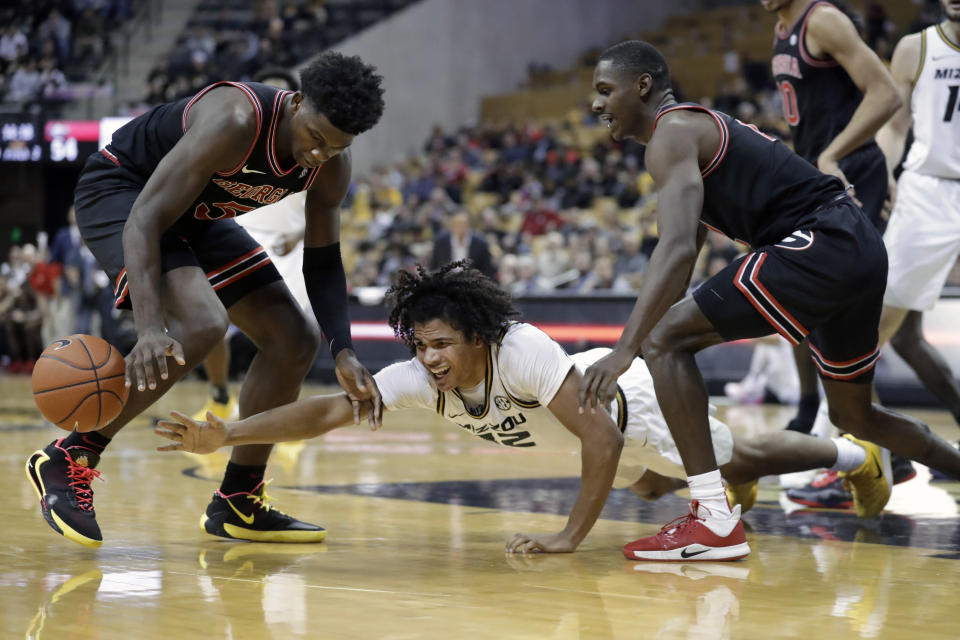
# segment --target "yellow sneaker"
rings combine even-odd
[[[731,510],[738,504],[741,506],[741,514],[745,513],[751,509],[756,503],[758,492],[758,481],[754,480],[743,484],[737,485],[725,484],[725,490]]]
[[[853,496],[854,505],[857,515],[862,518],[874,517],[880,513],[889,500],[892,489],[892,470],[889,451],[873,443],[857,439],[847,433],[843,437],[864,448],[866,452],[866,459],[856,470],[842,472],[838,474],[850,488]]]
[[[235,398],[231,396],[227,403],[220,403],[209,397],[205,406],[193,415],[192,419],[196,421],[205,421],[208,410],[221,419],[226,421],[235,420],[239,417],[238,406]]]

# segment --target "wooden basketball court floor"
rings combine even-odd
[[[624,542],[652,533],[685,509],[685,498],[674,494],[648,505],[625,491],[614,491],[598,524],[574,555],[519,556],[504,554],[504,543],[515,532],[561,530],[578,486],[578,456],[509,450],[471,438],[421,412],[389,415],[383,430],[373,434],[365,427],[339,430],[320,440],[280,447],[272,461],[270,492],[281,509],[329,528],[325,544],[279,545],[225,541],[202,534],[197,521],[220,477],[225,458],[156,453],[150,419],[174,408],[190,411],[202,404],[204,385],[183,382],[112,443],[100,466],[107,482],[95,484],[97,515],[106,540],[99,550],[84,549],[53,533],[40,517],[35,495],[22,473],[26,457],[62,432],[43,424],[32,403],[27,377],[0,378],[0,482],[5,489],[0,524],[0,638],[89,639],[213,639],[612,638],[957,638],[956,612],[960,571],[959,483],[930,482],[927,470],[898,488],[884,516],[863,522],[849,512],[785,509],[776,477],[762,482],[759,505],[745,517],[753,555],[737,563],[656,564],[625,561],[619,551]],[[743,433],[781,427],[790,410],[731,406],[724,411],[727,422]],[[947,413],[919,411],[935,430],[955,441],[960,434]]]

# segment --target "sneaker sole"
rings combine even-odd
[[[745,542],[727,547],[701,547],[688,556],[683,555],[689,547],[680,549],[656,551],[623,551],[626,559],[665,562],[692,562],[715,561],[735,561],[746,557],[751,551],[748,543]]]
[[[813,508],[836,510],[843,510],[852,509],[854,505],[852,501],[845,501],[829,505],[810,500],[798,499],[787,495],[787,499],[794,503]]]
[[[223,538],[259,542],[294,543],[306,543],[323,542],[327,534],[326,530],[313,531],[297,530],[271,531],[253,530],[226,523],[220,525],[219,530],[215,529],[215,524],[210,523],[209,517],[204,513],[200,520],[200,528],[207,534]]]
[[[25,466],[27,477],[34,489],[40,502],[41,512],[44,519],[53,530],[67,539],[84,546],[92,548],[99,548],[102,544],[102,540],[96,540],[83,535],[76,531],[64,522],[55,512],[46,508],[45,491],[42,480],[37,469],[37,464],[51,459],[41,450],[37,450],[28,460]]]

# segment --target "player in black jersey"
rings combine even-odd
[[[615,381],[638,353],[643,356],[651,373],[659,403],[684,463],[693,500],[690,516],[655,535],[626,545],[625,553],[640,552],[645,558],[657,550],[665,561],[693,558],[704,549],[737,549],[744,539],[739,506],[730,511],[710,441],[706,391],[693,356],[698,350],[733,339],[764,336],[775,331],[794,344],[808,336],[826,391],[832,421],[852,433],[960,478],[960,453],[916,420],[872,404],[870,383],[878,356],[878,324],[886,280],[887,262],[881,236],[846,192],[840,179],[820,172],[777,140],[727,115],[692,104],[676,104],[666,63],[659,51],[645,42],[627,41],[604,51],[595,69],[593,110],[608,124],[615,139],[633,139],[646,144],[646,165],[658,188],[658,244],[652,256],[636,304],[612,353],[588,368],[579,387],[581,408],[593,409],[608,402],[616,390]],[[754,248],[682,300],[708,225]],[[885,453],[875,472],[890,479],[889,455]]]
[[[37,452],[28,460],[27,473],[41,497],[41,510],[51,527],[71,540],[96,548],[103,540],[92,508],[90,483],[98,458],[113,436],[204,358],[232,322],[252,339],[259,349],[247,373],[240,396],[240,414],[248,415],[295,400],[318,348],[320,338],[260,246],[232,218],[306,189],[304,273],[311,304],[335,359],[337,378],[353,401],[372,401],[371,422],[378,423],[380,396],[374,380],[353,353],[346,304],[346,281],[339,250],[339,209],[351,180],[350,146],[355,136],[375,125],[383,111],[381,76],[358,58],[327,52],[310,61],[301,72],[301,91],[292,92],[256,83],[217,82],[194,97],[159,106],[119,128],[108,146],[88,159],[75,190],[77,218],[83,238],[106,272],[114,278],[117,307],[131,306],[139,339],[127,358],[127,384],[134,387],[122,414],[107,427],[95,433],[72,433]],[[324,528],[296,520],[271,507],[265,497],[263,477],[271,446],[235,447],[222,484],[200,521],[206,532],[217,536],[264,541],[317,541],[325,538]]]
[[[835,175],[849,185],[870,220],[882,231],[885,226],[884,202],[890,188],[884,156],[873,139],[880,127],[895,113],[901,102],[892,78],[879,58],[860,38],[852,21],[833,4],[817,0],[762,0],[763,7],[779,17],[774,40],[773,73],[783,101],[784,116],[791,128],[795,151],[826,173]],[[801,399],[796,416],[787,427],[807,434],[811,431],[819,403],[816,370],[805,342],[794,350],[801,387]]]

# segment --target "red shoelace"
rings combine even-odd
[[[69,484],[73,488],[79,506],[82,510],[89,511],[93,510],[93,492],[89,484],[96,478],[102,480],[100,471],[96,469],[88,467],[75,463],[68,454],[68,475],[71,481]]]
[[[697,515],[700,505],[698,500],[692,500],[689,505],[689,513],[679,517],[668,523],[661,528],[660,533],[667,533],[672,530],[677,529],[681,529],[689,526],[698,520],[704,519]],[[704,506],[703,509],[709,513],[709,509]]]

